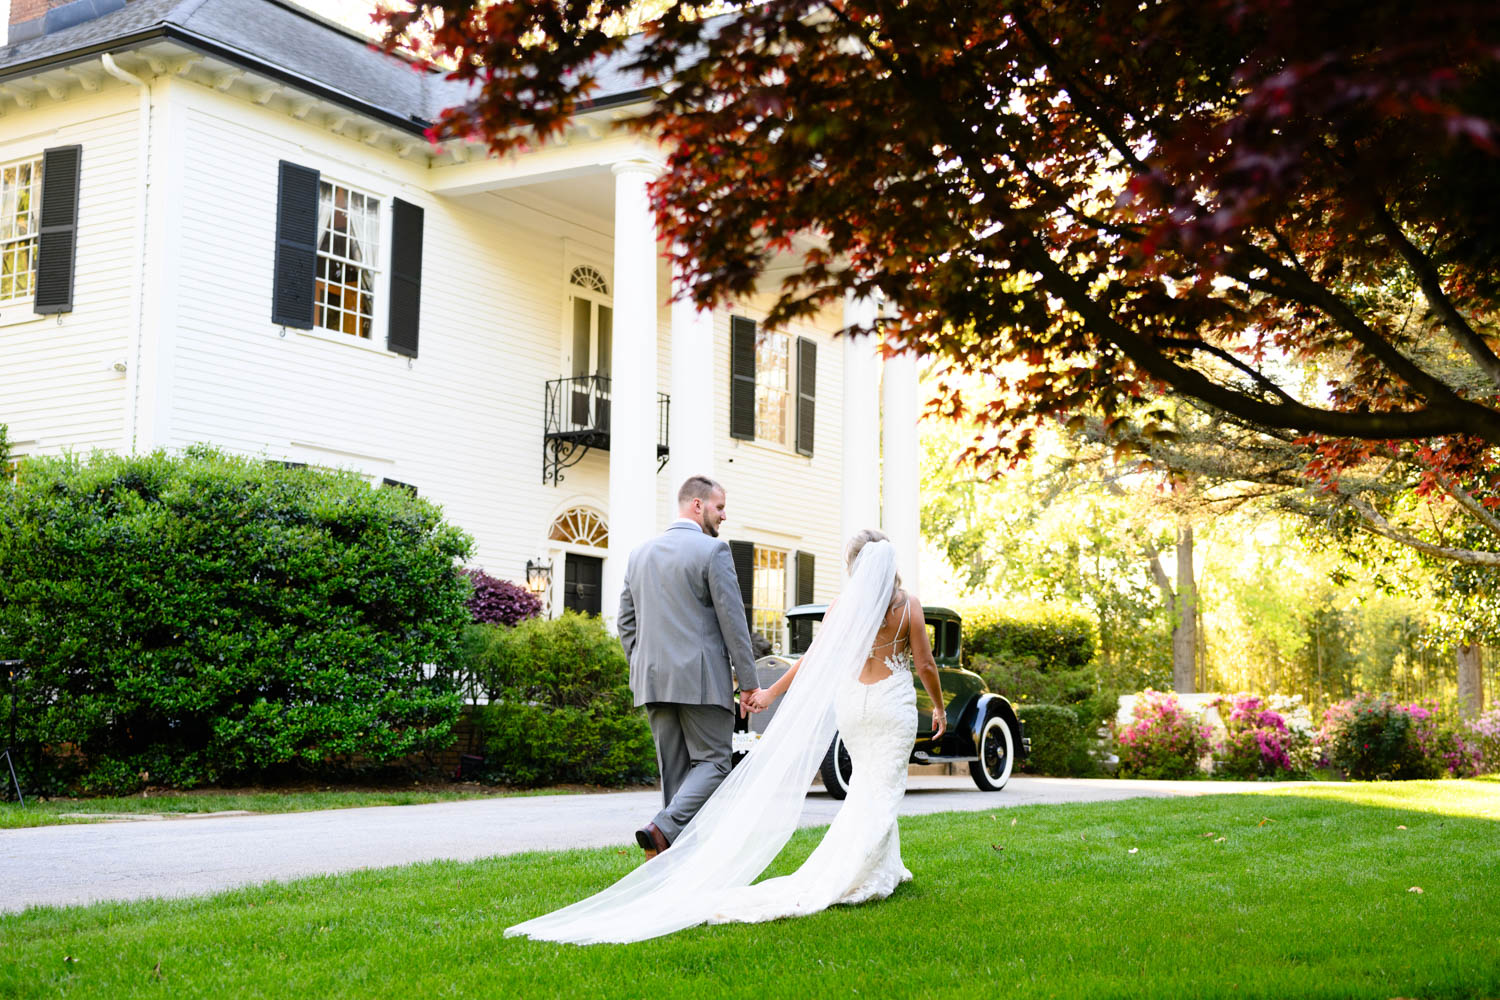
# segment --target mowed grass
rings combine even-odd
[[[563,946],[502,937],[504,927],[589,894],[641,863],[635,848],[528,854],[471,863],[434,863],[259,887],[200,899],[34,910],[0,918],[0,997],[642,997],[665,998],[975,997],[1424,997],[1500,997],[1500,784],[1448,782],[1270,788],[1267,793],[1002,809],[903,819],[903,856],[916,877],[888,900],[764,925],[699,927],[662,939],[627,946]],[[802,831],[772,869],[784,873],[805,857],[822,831]]]
[[[181,816],[239,810],[258,813],[274,813],[374,806],[410,805],[509,795],[563,794],[565,789],[544,789],[529,791],[370,790],[321,790],[249,791],[166,793],[141,796],[41,800],[30,796],[24,806],[14,802],[0,803],[0,830],[41,826],[104,821],[118,817],[152,815]],[[68,815],[83,813],[90,816]]]

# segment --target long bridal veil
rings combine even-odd
[[[835,733],[834,696],[839,682],[858,675],[893,596],[895,553],[889,541],[873,541],[861,549],[841,597],[825,617],[797,675],[761,738],[669,848],[594,896],[507,929],[506,935],[581,944],[646,940],[707,921],[730,889],[748,885],[770,864],[795,831],[807,790]]]

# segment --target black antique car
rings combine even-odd
[[[960,666],[962,634],[960,615],[946,607],[924,606],[924,615],[945,701],[949,728],[941,740],[932,740],[931,700],[914,673],[918,714],[918,730],[910,761],[917,764],[966,762],[975,784],[983,791],[998,791],[1006,785],[1017,757],[1026,755],[1030,748],[1021,723],[1008,700],[989,691],[982,677]],[[786,612],[795,651],[792,656],[766,655],[756,661],[761,684],[772,685],[795,661],[797,656],[811,641],[813,630],[828,608],[823,603],[797,606]],[[840,737],[836,733],[819,771],[828,793],[838,800],[846,796],[853,765]],[[736,715],[735,761],[744,756],[775,713],[774,706],[745,720]]]

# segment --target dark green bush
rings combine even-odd
[[[339,758],[380,762],[446,744],[461,704],[449,679],[467,613],[468,582],[454,571],[471,546],[465,534],[443,522],[439,508],[402,490],[372,488],[355,474],[295,469],[197,447],[177,455],[29,458],[0,497],[0,655],[26,660],[19,698],[33,788],[60,774],[87,790],[124,792],[144,784],[187,786],[333,763]]]
[[[1043,673],[1076,670],[1092,663],[1096,648],[1095,631],[1092,619],[1081,611],[1061,605],[987,605],[963,610],[964,662],[985,658],[1019,665],[1028,663]]]
[[[513,626],[471,625],[464,635],[464,663],[479,688],[488,693],[491,703],[476,711],[476,722],[486,762],[483,770],[488,779],[506,784],[532,786],[566,782],[615,786],[650,781],[656,774],[654,746],[644,712],[634,707],[628,685],[628,665],[618,639],[608,633],[599,619],[567,611],[559,619],[528,619]]]
[[[1083,776],[1093,774],[1098,769],[1088,751],[1091,741],[1090,732],[1085,729],[1077,712],[1066,706],[1038,704],[1023,704],[1016,707],[1032,747],[1031,753],[1023,762],[1023,770],[1030,773],[1059,776]]]
[[[1440,735],[1435,704],[1401,704],[1387,694],[1360,694],[1353,699],[1337,703],[1326,710],[1319,739],[1331,764],[1355,780],[1393,779],[1397,780],[1437,778],[1443,770],[1440,748]]]

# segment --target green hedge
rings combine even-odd
[[[485,757],[484,777],[500,783],[524,786],[571,783],[617,786],[651,781],[656,775],[655,751],[644,711],[634,707],[628,685],[628,665],[618,639],[608,633],[599,619],[568,611],[556,619],[529,619],[511,627],[500,625],[472,625],[465,631],[463,660],[477,687],[488,693],[491,703],[476,711],[477,734]]]
[[[468,583],[454,571],[472,544],[435,506],[399,490],[372,488],[355,474],[297,469],[195,447],[180,455],[29,458],[0,495],[0,655],[26,660],[19,693],[22,753],[33,789],[66,780],[84,790],[124,792],[146,783],[183,787],[353,760],[379,762],[446,745],[461,704],[448,677],[467,616]]]
[[[992,604],[963,609],[964,656],[966,661],[983,658],[1030,665],[1045,673],[1082,669],[1093,661],[1096,648],[1095,628],[1091,617],[1077,609],[1056,605],[1007,605]]]
[[[1030,773],[1059,776],[1086,776],[1096,772],[1097,766],[1089,753],[1090,737],[1076,710],[1065,706],[1038,704],[1023,704],[1016,707],[1032,747],[1031,753],[1023,762],[1023,770]]]

